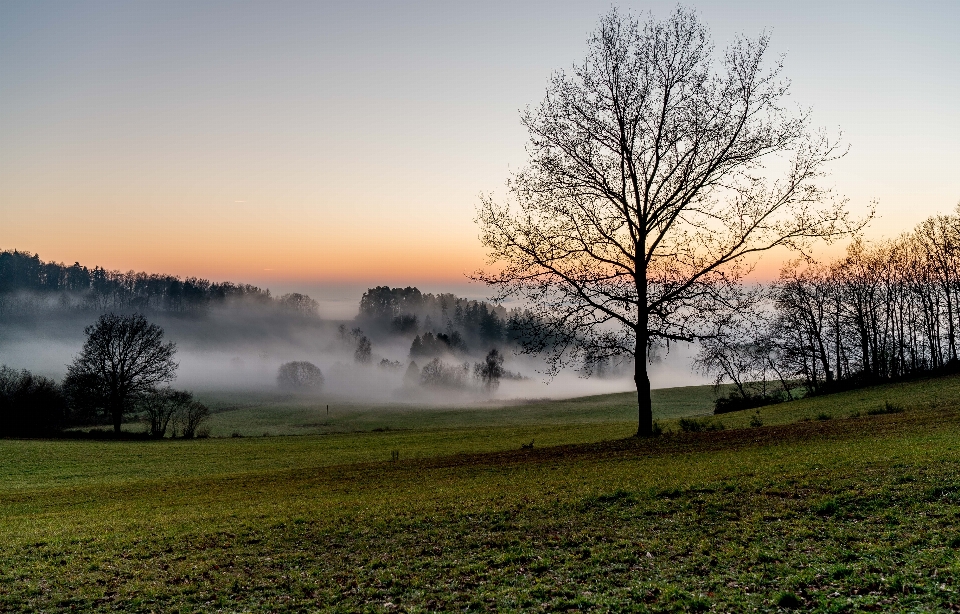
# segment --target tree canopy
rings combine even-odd
[[[164,343],[162,327],[149,323],[142,314],[120,315],[111,313],[101,315],[97,322],[85,328],[86,340],[80,353],[68,368],[65,387],[73,392],[74,397],[96,405],[96,409],[106,412],[112,419],[115,432],[119,433],[124,413],[131,411],[138,396],[148,394],[161,385],[173,380],[178,365],[173,359],[176,349],[173,342]]]
[[[522,116],[529,133],[529,163],[508,181],[509,201],[483,198],[478,214],[482,242],[489,250],[492,269],[474,276],[498,288],[497,301],[517,297],[529,306],[537,332],[524,338],[525,351],[548,353],[556,370],[574,358],[633,357],[638,395],[638,434],[650,434],[652,425],[647,352],[672,340],[692,341],[704,334],[704,323],[721,310],[731,308],[736,285],[760,253],[781,246],[805,251],[817,239],[835,239],[859,227],[845,211],[845,203],[818,185],[825,165],[843,153],[834,140],[810,128],[808,113],[791,110],[780,64],[764,62],[770,38],[739,39],[716,58],[707,29],[693,12],[679,8],[665,20],[643,22],[612,9],[589,40],[586,60],[569,71],[554,74],[542,103]]]

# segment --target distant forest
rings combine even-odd
[[[123,311],[138,310],[186,312],[235,298],[264,303],[276,302],[305,312],[316,311],[317,303],[304,295],[290,294],[274,299],[268,291],[252,285],[227,282],[216,283],[196,277],[181,278],[176,276],[131,271],[127,272],[110,271],[98,266],[91,269],[76,262],[72,265],[42,261],[38,255],[14,250],[0,251],[0,302],[1,309],[9,303],[9,297],[24,292],[40,295],[60,295],[60,304],[65,307],[87,308],[95,311],[112,310]]]
[[[507,310],[501,306],[493,305],[486,302],[461,298],[449,293],[432,294],[422,292],[415,287],[395,288],[382,286],[367,290],[361,299],[358,320],[375,331],[399,334],[424,332],[424,338],[415,341],[415,345],[423,345],[425,352],[431,343],[444,343],[454,349],[465,349],[470,343],[487,345],[504,342],[517,343],[523,335],[525,321],[530,317],[528,313],[519,309]]]
[[[97,312],[156,312],[198,314],[215,305],[254,305],[309,317],[320,317],[317,301],[304,294],[294,293],[273,297],[269,290],[251,285],[153,273],[112,271],[96,266],[91,269],[76,262],[72,265],[42,261],[39,255],[23,251],[0,251],[0,314],[44,309]],[[356,323],[371,338],[399,337],[411,339],[411,357],[421,357],[486,351],[497,346],[518,344],[523,338],[530,314],[518,309],[510,310],[482,301],[465,299],[449,293],[434,294],[423,293],[415,287],[395,288],[383,286],[368,289],[361,298]]]

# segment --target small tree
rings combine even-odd
[[[174,379],[178,364],[172,359],[176,351],[174,342],[163,343],[163,331],[159,326],[149,323],[141,314],[121,315],[110,313],[101,316],[96,323],[85,328],[87,338],[80,354],[68,368],[65,386],[72,391],[73,398],[81,398],[112,418],[115,433],[119,433],[124,414],[134,409],[134,402],[141,396]]]
[[[409,387],[413,386],[419,383],[421,374],[420,368],[415,361],[411,361],[406,370],[403,379],[404,386]]]
[[[186,409],[193,401],[193,397],[190,392],[174,390],[169,388],[152,390],[140,395],[136,405],[146,414],[149,424],[150,436],[159,439],[164,437],[168,427],[175,416]]]
[[[208,418],[210,414],[209,408],[203,403],[194,400],[182,406],[174,415],[173,418],[174,436],[178,436],[188,439],[203,435],[200,427]]]
[[[422,368],[420,381],[422,385],[434,387],[453,388],[464,388],[469,372],[469,363],[450,365],[442,361],[438,358],[435,358]]]
[[[357,344],[354,353],[355,362],[362,364],[367,364],[371,361],[372,345],[369,339],[361,333],[362,334],[356,335],[356,342]]]
[[[322,387],[324,383],[324,377],[320,369],[310,362],[304,361],[294,361],[282,364],[278,371],[277,381],[279,386],[284,389],[296,391],[319,391]]]
[[[494,347],[485,357],[485,362],[474,364],[474,375],[481,383],[483,387],[489,391],[496,390],[499,386],[500,380],[504,373],[503,363],[504,359],[503,355]]]

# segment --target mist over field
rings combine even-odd
[[[148,320],[163,327],[167,339],[177,344],[176,361],[180,364],[173,386],[198,391],[229,391],[278,392],[277,375],[280,365],[292,361],[309,361],[321,369],[325,382],[317,398],[369,402],[391,402],[452,405],[489,399],[558,398],[633,390],[631,368],[603,377],[585,377],[570,368],[551,378],[545,375],[546,363],[537,356],[520,355],[500,345],[505,356],[504,369],[525,379],[503,379],[497,391],[485,392],[468,376],[468,386],[461,390],[433,390],[404,380],[411,361],[410,349],[413,333],[373,335],[370,361],[366,365],[355,362],[353,338],[342,338],[340,326],[350,330],[359,324],[352,319],[335,320],[299,313],[285,313],[272,306],[234,300],[193,313],[146,312]],[[65,308],[61,299],[24,294],[18,296],[18,309],[8,309],[0,321],[0,363],[60,380],[85,341],[84,328],[97,320],[98,312]],[[702,384],[707,378],[691,371],[689,365],[694,350],[690,346],[676,345],[650,368],[654,388]],[[445,364],[467,364],[469,372],[490,348],[476,345],[463,354],[442,356]],[[429,359],[412,357],[420,369]],[[380,366],[385,359],[390,366]]]

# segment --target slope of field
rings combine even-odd
[[[200,398],[215,410],[210,426],[212,436],[229,436],[235,433],[246,436],[326,434],[387,429],[417,429],[519,426],[559,423],[592,424],[633,421],[637,414],[637,399],[635,391],[561,400],[538,399],[503,402],[475,402],[471,404],[427,406],[412,403],[400,404],[364,404],[336,398],[316,398],[277,394],[205,393]],[[712,386],[692,386],[652,391],[655,419],[663,420],[711,413],[716,395]]]
[[[700,433],[679,432],[677,421],[665,421],[669,435],[645,440],[626,437],[634,427],[628,422],[432,428],[284,438],[230,438],[183,442],[0,441],[0,609],[14,611],[88,609],[135,611],[206,610],[462,611],[479,610],[743,611],[794,608],[817,611],[950,610],[960,606],[960,377],[874,388],[762,409],[762,427],[746,427],[755,411],[722,416],[725,430]],[[517,428],[535,428],[565,445],[520,450]],[[398,463],[387,460],[394,449],[401,453]]]

